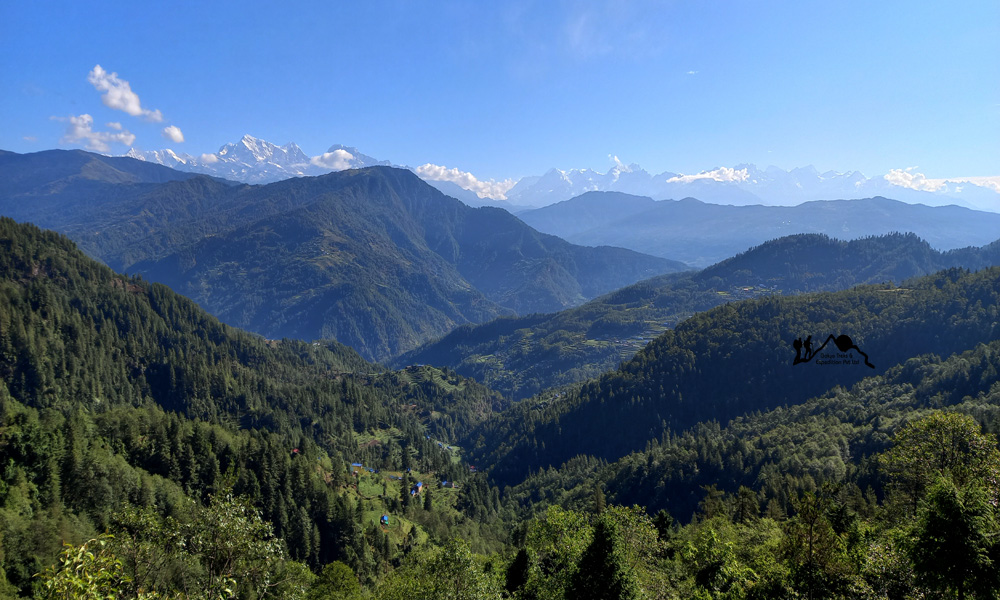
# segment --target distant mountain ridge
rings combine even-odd
[[[591,192],[619,192],[649,197],[659,200],[692,197],[707,203],[742,206],[749,205],[792,206],[811,201],[849,199],[884,196],[906,202],[940,206],[954,204],[991,211],[1000,211],[1000,189],[970,182],[940,182],[927,189],[907,188],[890,175],[868,178],[858,171],[821,173],[812,166],[796,168],[786,171],[774,166],[761,169],[751,164],[722,167],[692,175],[665,172],[653,175],[634,164],[626,165],[619,162],[605,173],[587,169],[551,169],[541,176],[523,178],[507,192],[506,199],[514,204],[543,207]]]
[[[514,212],[564,201],[592,191],[613,191],[649,197],[659,200],[693,197],[705,202],[740,206],[757,204],[790,206],[809,201],[847,199],[883,196],[906,202],[937,206],[955,204],[978,209],[1000,212],[1000,185],[988,186],[981,181],[937,181],[920,185],[906,184],[909,171],[897,170],[885,176],[867,177],[858,171],[838,172],[821,172],[810,166],[786,170],[773,166],[761,169],[751,164],[721,167],[695,174],[683,175],[668,171],[653,175],[636,164],[627,165],[615,159],[615,165],[604,173],[589,169],[551,169],[541,175],[523,177],[501,198],[480,198],[476,193],[445,180],[426,180],[432,185],[472,206],[490,205],[503,207]],[[194,156],[169,150],[145,151],[130,149],[128,156],[181,170],[202,173],[248,183],[268,183],[291,177],[318,175],[332,171],[370,166],[401,166],[365,155],[356,148],[335,144],[322,155],[309,158],[294,142],[280,146],[246,135],[238,142],[224,145],[217,153]]]
[[[800,233],[820,233],[844,240],[897,232],[913,232],[939,250],[984,245],[995,240],[1000,229],[1000,214],[973,210],[956,206],[931,207],[878,197],[852,200],[814,201],[792,206],[732,206],[706,203],[695,199],[654,201],[650,198],[612,192],[590,192],[573,199],[532,211],[519,213],[520,218],[533,227],[583,245],[614,245],[686,262],[694,266],[707,266],[769,240]]]
[[[13,188],[0,184],[0,213],[68,234],[86,251],[114,268],[139,274],[177,289],[223,320],[272,338],[337,339],[369,358],[384,359],[446,333],[458,324],[485,321],[500,315],[559,310],[653,275],[684,269],[686,265],[621,249],[581,247],[533,230],[505,211],[493,208],[473,209],[440,193],[408,171],[383,166],[285,180],[267,185],[247,186],[183,173],[129,159],[58,151],[23,155],[0,155],[0,172],[29,182]],[[155,182],[138,176],[148,172]],[[91,180],[80,173],[98,173]]]

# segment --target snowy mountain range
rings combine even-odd
[[[339,145],[331,146],[327,152],[319,156],[309,157],[294,142],[280,146],[245,134],[238,142],[224,145],[215,154],[203,154],[197,157],[168,149],[156,151],[140,151],[132,147],[126,155],[136,159],[159,164],[183,171],[201,173],[251,184],[269,183],[294,177],[319,175],[335,171],[372,166],[390,166],[389,161],[381,161],[361,153],[356,148]]]
[[[927,181],[905,170],[898,170],[884,176],[868,178],[858,171],[820,173],[812,165],[788,171],[772,166],[762,170],[751,164],[723,167],[693,175],[685,175],[669,172],[652,175],[634,164],[626,165],[619,162],[605,174],[588,169],[563,171],[553,168],[541,176],[523,178],[506,193],[506,200],[512,204],[539,207],[579,196],[590,191],[616,191],[658,199],[680,199],[691,197],[713,204],[793,206],[807,201],[864,198],[883,196],[910,203],[918,203],[932,206],[957,205],[1000,213],[1000,182],[983,181],[978,185],[971,182]]]
[[[500,197],[483,197],[463,183],[474,177],[467,173],[455,180],[424,178],[430,184],[472,206],[494,205],[514,212],[548,205],[573,198],[590,191],[616,191],[658,199],[680,199],[690,197],[714,204],[791,206],[814,200],[850,199],[882,196],[906,202],[938,206],[952,204],[1000,213],[1000,180],[993,178],[960,181],[929,180],[909,169],[893,170],[887,175],[868,178],[858,171],[821,173],[811,166],[787,170],[772,166],[762,169],[750,164],[722,167],[692,175],[665,172],[653,175],[635,164],[626,165],[614,157],[615,165],[605,173],[589,169],[558,170],[553,168],[542,175],[521,178]],[[130,150],[126,156],[190,172],[201,173],[252,184],[272,182],[293,177],[319,175],[333,171],[379,165],[400,166],[361,153],[357,148],[337,144],[321,155],[309,157],[294,142],[281,146],[247,135],[237,142],[223,145],[217,153],[194,156],[169,150],[149,151]]]

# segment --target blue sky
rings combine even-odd
[[[1000,176],[1000,1],[963,2],[584,2],[228,2],[199,2],[0,2],[0,148],[19,152],[87,146],[79,127],[117,155],[128,150],[125,140],[144,150],[166,148],[198,155],[249,134],[280,144],[294,141],[312,156],[339,142],[399,164],[435,163],[499,179],[539,174],[551,167],[608,169],[611,154],[650,170],[687,173],[743,163],[790,168],[812,164],[821,170],[860,170],[869,176],[914,166],[928,177]],[[174,140],[165,139],[164,128],[174,126]],[[137,99],[121,93],[125,83]]]

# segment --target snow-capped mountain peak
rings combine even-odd
[[[508,201],[519,205],[539,207],[569,199],[590,191],[615,191],[647,196],[657,200],[693,197],[708,203],[744,205],[748,204],[795,205],[806,201],[845,199],[882,196],[902,201],[932,205],[960,204],[986,210],[1000,210],[1000,183],[993,190],[987,182],[977,186],[971,180],[962,185],[947,185],[937,181],[923,180],[919,174],[898,171],[884,177],[868,178],[859,171],[838,172],[828,171],[821,173],[812,165],[786,170],[772,165],[762,169],[752,164],[740,164],[733,167],[720,167],[694,174],[662,173],[653,177],[636,165],[625,165],[618,160],[605,174],[587,170],[561,171],[553,168],[541,177],[522,178],[506,195]]]
[[[165,149],[157,151],[141,151],[133,147],[124,155],[135,159],[162,165],[181,170],[192,170],[183,168],[197,161],[195,158],[187,154],[174,152],[172,149]]]
[[[266,163],[284,167],[308,164],[310,159],[296,144],[292,143],[281,146],[245,134],[238,142],[224,145],[215,155],[223,162],[235,162],[250,166]]]
[[[812,165],[786,170],[772,165],[762,169],[750,163],[687,174],[667,172],[651,175],[636,164],[627,164],[609,155],[614,164],[604,173],[589,169],[550,169],[543,174],[522,178],[505,192],[506,200],[514,205],[539,207],[569,199],[590,191],[614,191],[650,197],[657,200],[693,197],[707,203],[791,205],[813,200],[847,199],[878,196],[931,205],[962,204],[982,209],[1000,211],[1000,178],[967,178],[959,181],[931,180],[908,169],[899,169],[881,177],[868,178],[859,171],[821,173]],[[309,157],[294,142],[280,146],[245,134],[239,141],[222,146],[217,153],[196,157],[171,150],[143,151],[131,147],[126,156],[185,171],[202,173],[247,183],[266,183],[299,176],[321,175],[332,171],[373,166],[395,166],[389,162],[368,156],[352,146],[333,144],[324,154]]]
[[[360,152],[357,148],[336,144],[330,147],[329,151],[316,157],[309,157],[294,141],[281,146],[247,134],[238,141],[221,146],[217,152],[196,157],[171,150],[141,151],[132,147],[125,156],[171,167],[179,170],[201,173],[247,183],[268,183],[299,176],[320,175],[333,171],[379,165],[391,166],[390,162],[376,159]]]

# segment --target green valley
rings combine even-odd
[[[117,274],[87,258],[62,236],[3,218],[0,222],[0,459],[0,529],[3,551],[2,595],[65,598],[99,594],[128,598],[562,598],[793,597],[896,598],[967,593],[991,598],[999,588],[988,559],[997,551],[996,482],[1000,470],[996,310],[1000,269],[952,269],[894,284],[867,285],[844,291],[737,300],[687,318],[613,372],[565,390],[512,404],[503,395],[447,369],[422,366],[386,371],[336,342],[271,341],[228,327],[160,284]],[[792,336],[846,331],[878,368],[793,364]],[[942,443],[954,452],[927,460]]]
[[[859,284],[897,282],[951,267],[979,268],[1000,263],[999,244],[940,253],[912,234],[896,234],[842,242],[812,233],[775,239],[698,272],[665,275],[636,283],[574,308],[552,314],[502,318],[480,325],[465,325],[390,362],[396,366],[418,363],[446,366],[520,400],[551,388],[577,383],[611,370],[634,356],[654,338],[698,312],[727,303],[768,296],[842,290]]]

